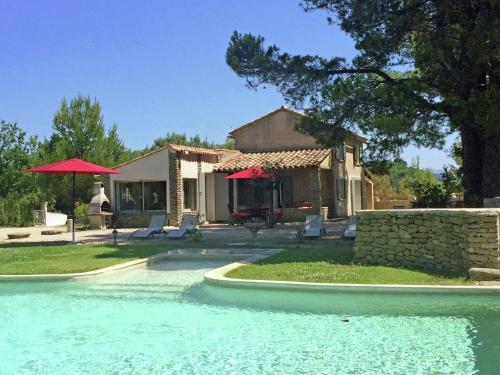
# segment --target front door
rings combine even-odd
[[[356,211],[363,209],[362,208],[362,186],[361,179],[351,179],[351,197],[352,215],[355,215]]]

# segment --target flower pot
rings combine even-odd
[[[244,223],[244,226],[251,232],[254,239],[256,238],[257,234],[257,232],[265,227],[265,223],[257,222],[259,223],[253,222],[247,222],[249,223]]]

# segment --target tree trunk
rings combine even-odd
[[[481,205],[483,172],[483,164],[484,148],[482,144],[484,138],[478,125],[472,121],[466,121],[468,122],[463,122],[460,128],[463,155],[463,167],[462,165],[465,193],[465,202],[472,205]]]
[[[484,148],[483,157],[482,180],[482,198],[489,198],[500,196],[500,130],[495,129],[489,132],[485,132],[483,140],[483,150]]]

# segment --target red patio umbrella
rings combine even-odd
[[[90,174],[94,175],[109,174],[121,174],[122,172],[95,164],[76,158],[74,158],[65,160],[31,168],[26,170],[26,172],[33,172],[51,174],[73,174],[72,204],[72,217],[73,221],[72,226],[72,238],[74,244],[75,242],[75,220],[74,216],[75,204],[75,188],[76,174]]]
[[[260,167],[256,166],[252,167],[248,168],[241,171],[224,177],[224,178],[229,179],[246,179],[259,178],[266,179],[271,177],[272,176]]]

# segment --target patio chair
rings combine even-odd
[[[227,205],[230,216],[230,220],[229,224],[231,225],[235,224],[237,225],[241,225],[247,220],[251,217],[250,213],[246,211],[235,211],[231,204],[230,206],[230,204]]]
[[[194,229],[196,229],[198,225],[198,214],[184,214],[182,218],[181,223],[178,229],[172,230],[167,232],[166,238],[173,239],[180,239],[184,238],[186,234],[192,233]]]
[[[306,219],[304,231],[304,238],[316,238],[326,234],[326,230],[324,226],[322,216],[318,215],[306,215]]]
[[[147,228],[143,229],[139,229],[133,232],[129,237],[129,239],[143,239],[150,238],[154,236],[154,234],[160,234],[163,230],[164,224],[165,226],[166,215],[152,215],[149,224]]]
[[[356,236],[356,218],[357,217],[353,216],[349,219],[348,227],[344,230],[343,236],[345,239],[349,239],[354,240]]]

